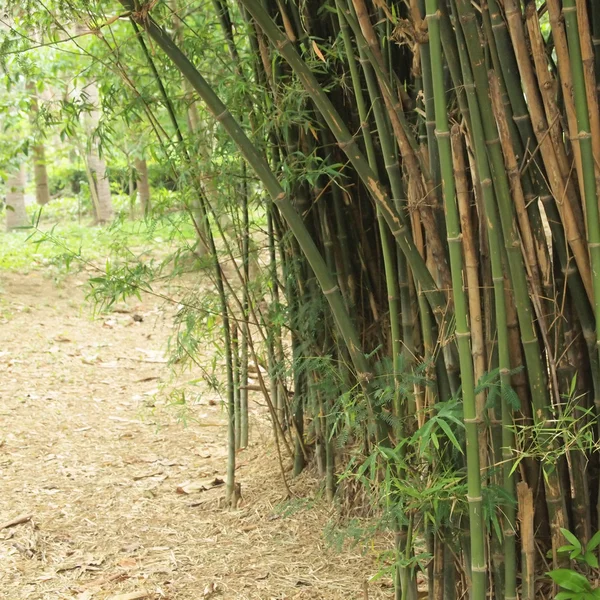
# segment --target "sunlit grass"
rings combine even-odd
[[[10,232],[0,231],[0,270],[26,272],[37,269],[76,270],[87,264],[103,264],[108,257],[127,259],[140,258],[158,253],[163,254],[186,243],[192,245],[195,237],[195,231],[188,217],[182,213],[172,213],[148,220],[129,220],[126,208],[121,209],[122,199],[117,197],[115,203],[118,215],[113,224],[107,227],[90,226],[90,214],[80,214],[77,198],[63,198],[54,200],[40,211],[39,206],[28,207],[31,223],[29,227]]]

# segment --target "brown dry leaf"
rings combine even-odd
[[[124,573],[113,573],[113,574],[100,577],[90,581],[78,587],[83,591],[89,590],[93,588],[100,587],[106,584],[115,581],[121,581],[126,579],[130,576]]]
[[[162,459],[158,460],[159,464],[165,467],[176,466],[181,466],[184,464],[180,461],[173,460],[167,459]]]
[[[119,566],[126,569],[129,569],[137,567],[137,563],[136,559],[130,557],[126,557],[126,558],[121,559],[118,563]]]
[[[382,9],[386,15],[386,16],[392,23],[396,23],[396,20],[392,14],[389,8],[384,0],[374,0],[374,4],[378,7]]]
[[[148,473],[144,473],[136,475],[133,476],[133,481],[138,481],[146,478],[150,478],[160,476],[164,473],[162,469],[157,471],[152,471]]]
[[[165,356],[163,351],[158,351],[150,349],[146,349],[137,347],[135,350],[140,353],[145,355],[147,357],[144,359],[135,358],[135,360],[148,363],[154,363],[165,364],[169,361]]]
[[[191,451],[197,456],[198,456],[205,459],[211,458],[212,454],[210,452],[197,450],[195,450]]]
[[[203,593],[203,598],[208,598],[219,591],[218,585],[214,582],[212,582],[205,586]]]
[[[315,52],[319,58],[322,62],[326,62],[326,60],[323,54],[314,40],[312,40],[312,45]]]
[[[176,487],[176,492],[179,494],[189,494],[195,492],[199,492],[206,491],[210,489],[224,484],[224,480],[220,478],[216,477],[193,482],[188,480]]]
[[[101,361],[101,360],[98,355],[90,355],[88,356],[82,355],[82,363],[88,365],[94,365]]]
[[[57,573],[73,570],[80,568],[84,570],[92,571],[99,570],[98,567],[104,562],[105,558],[96,558],[91,555],[87,554],[85,556],[72,559],[64,562],[55,569]]]
[[[29,514],[21,515],[5,522],[0,524],[0,530],[4,529],[28,522],[32,519],[33,515]]]

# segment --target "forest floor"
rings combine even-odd
[[[238,454],[237,478],[242,487],[242,501],[236,510],[223,509],[224,488],[215,479],[224,479],[226,462],[226,422],[218,395],[206,387],[186,412],[169,398],[169,392],[186,380],[174,377],[164,355],[175,308],[152,296],[128,302],[122,311],[94,316],[85,299],[85,273],[65,278],[58,284],[38,270],[27,274],[0,273],[0,598],[10,600],[74,599],[82,600],[189,599],[372,599],[392,597],[388,578],[366,583],[377,570],[376,557],[348,547],[339,552],[327,544],[323,531],[335,511],[315,496],[316,484],[309,472],[289,484],[297,498],[287,502],[277,457],[261,407],[254,402],[250,447]],[[22,517],[23,523],[9,525],[9,521]]]

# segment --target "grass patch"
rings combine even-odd
[[[183,245],[193,245],[196,231],[185,213],[173,213],[146,220],[129,220],[124,212],[119,212],[115,221],[108,227],[89,226],[90,218],[87,214],[79,217],[77,198],[62,198],[53,201],[40,211],[36,205],[27,208],[32,221],[30,227],[9,232],[0,231],[0,270],[25,272],[38,269],[49,269],[60,272],[78,270],[86,264],[102,265],[108,257],[125,261],[139,260],[157,253],[163,255]]]

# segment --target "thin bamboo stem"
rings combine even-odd
[[[467,459],[467,498],[469,506],[471,555],[472,600],[486,600],[485,526],[483,516],[478,427],[483,415],[478,413],[474,390],[475,384],[470,342],[471,331],[468,323],[467,300],[463,284],[463,260],[462,253],[460,219],[456,201],[456,193],[442,64],[442,47],[440,33],[440,17],[437,0],[426,0],[427,16],[430,37],[431,65],[435,107],[436,133],[438,142],[449,249],[456,324],[456,333],[459,355],[464,413],[464,419],[467,441],[466,449]]]

